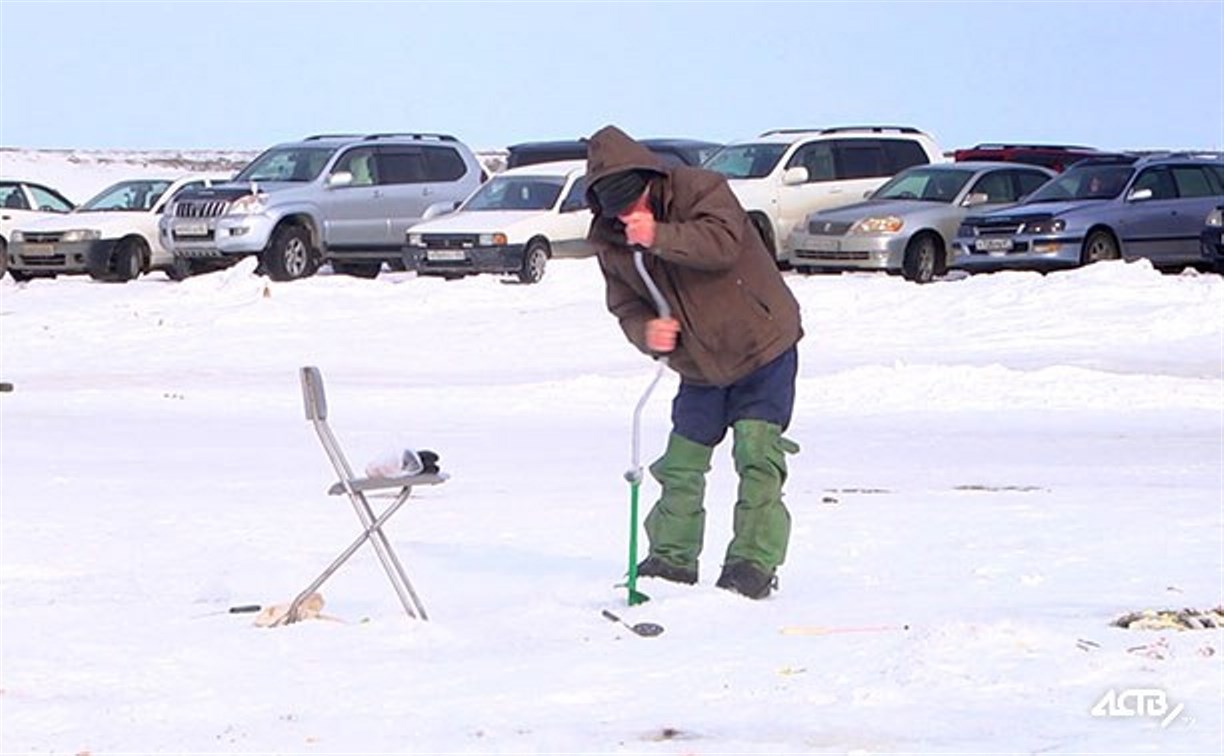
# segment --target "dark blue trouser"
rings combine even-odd
[[[789,350],[747,376],[727,386],[710,386],[693,384],[682,380],[672,406],[673,432],[691,441],[712,447],[720,443],[727,431],[736,421],[746,419],[760,420],[779,425],[784,431],[789,425],[793,410],[797,369],[797,348],[792,346]]]

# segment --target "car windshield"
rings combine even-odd
[[[109,187],[82,205],[78,210],[85,211],[150,211],[172,182],[164,180],[135,180],[121,182]]]
[[[564,176],[508,176],[494,177],[485,183],[464,205],[461,209],[467,211],[525,210],[539,211],[551,209],[556,203],[565,182]]]
[[[1133,172],[1133,166],[1126,164],[1096,165],[1074,167],[1044,185],[1027,200],[1026,204],[1086,199],[1111,199],[1117,197],[1125,187]]]
[[[313,146],[305,147],[274,148],[262,154],[240,172],[235,178],[235,182],[254,181],[301,182],[312,182],[321,172],[336,149],[335,147]]]
[[[701,167],[714,171],[733,179],[754,178],[763,178],[771,173],[787,149],[787,145],[774,143],[758,143],[726,146],[711,156]]]
[[[872,199],[913,199],[941,203],[951,203],[974,174],[974,170],[923,167],[907,170],[897,175],[872,194]]]

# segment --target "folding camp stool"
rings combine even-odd
[[[407,614],[412,618],[429,619],[382,527],[407,500],[414,485],[438,485],[449,477],[443,473],[423,473],[382,478],[356,478],[327,422],[327,407],[321,375],[317,367],[306,366],[300,369],[300,373],[306,417],[313,425],[325,451],[341,480],[329,489],[329,495],[347,494],[365,530],[327,568],[323,573],[295,598],[279,624],[287,624],[301,619],[300,610],[304,602],[367,540],[371,542]],[[394,501],[376,518],[366,496],[367,492],[396,490]]]

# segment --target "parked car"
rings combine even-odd
[[[1016,162],[1046,167],[1058,172],[1062,172],[1080,160],[1091,158],[1116,157],[1122,154],[1101,151],[1091,147],[1076,145],[987,143],[986,143],[953,151],[953,159],[958,162],[965,161],[993,161]]]
[[[1206,265],[1218,273],[1224,274],[1224,202],[1214,208],[1208,215],[1201,235],[1202,247],[1202,254]]]
[[[408,134],[318,135],[272,147],[254,159],[230,184],[181,195],[161,225],[162,239],[177,257],[235,259],[250,255],[259,256],[261,270],[274,280],[285,281],[312,276],[322,262],[330,261],[335,272],[368,277],[377,276],[384,261],[400,263],[407,228],[425,218],[452,210],[479,186],[484,171],[471,149],[451,135],[412,133]]]
[[[958,227],[971,208],[1013,204],[1057,174],[1042,167],[992,162],[962,162],[918,166],[906,169],[879,188],[864,202],[813,213],[791,235],[788,260],[793,268],[802,272],[817,270],[879,270],[901,274],[909,280],[925,283],[947,271],[947,251]]]
[[[0,278],[7,272],[9,260],[8,245],[13,229],[37,219],[59,215],[69,212],[74,208],[74,204],[55,190],[38,183],[6,179],[0,181]]]
[[[534,164],[570,160],[587,160],[587,143],[586,139],[526,142],[508,147],[507,168],[511,169]],[[653,138],[637,140],[662,159],[666,165],[700,165],[723,145],[707,141],[679,138]]]
[[[26,280],[37,276],[52,277],[57,275],[86,273],[98,280],[121,282],[132,280],[149,271],[162,269],[171,279],[179,280],[197,271],[179,262],[159,242],[158,219],[177,193],[224,182],[229,176],[218,174],[122,181],[110,186],[71,212],[33,220],[12,231],[10,253],[10,273],[16,280]]]
[[[560,245],[584,239],[591,222],[591,214],[585,199],[585,159],[532,165],[507,170],[494,176],[483,185],[452,214],[417,224],[408,230],[405,263],[420,275],[433,275],[455,278],[482,273],[513,274],[523,283],[537,283],[544,274],[546,264]]]
[[[945,161],[932,137],[913,127],[885,126],[853,126],[807,130],[780,129],[766,132],[756,138],[726,145],[702,166],[723,174],[777,261],[784,266],[789,254],[790,233],[812,212],[857,202],[904,168]]]
[[[1015,207],[968,216],[956,234],[952,267],[974,272],[1005,269],[1049,269],[1074,267],[1102,260],[1148,258],[1158,268],[1201,264],[1201,235],[1205,219],[1224,194],[1224,160],[1182,154],[1083,160],[1048,183]]]

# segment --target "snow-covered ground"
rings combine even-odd
[[[1212,274],[1161,275],[1145,263],[1106,263],[1067,273],[976,276],[922,286],[880,275],[786,277],[804,308],[800,377],[788,502],[794,519],[792,547],[775,596],[755,603],[713,587],[729,532],[735,481],[726,444],[717,452],[707,500],[710,516],[699,586],[640,582],[653,600],[631,609],[619,584],[626,566],[631,412],[654,368],[626,343],[602,302],[602,283],[592,260],[558,260],[538,286],[504,285],[491,276],[448,282],[389,272],[372,281],[328,275],[282,285],[254,275],[251,263],[176,284],[155,273],[123,286],[75,278],[0,283],[0,378],[16,388],[0,397],[0,749],[5,753],[1032,753],[1218,753],[1224,745],[1224,631],[1131,631],[1109,626],[1118,615],[1141,608],[1213,607],[1224,603],[1224,279]],[[319,365],[327,385],[332,427],[357,466],[404,445],[439,451],[449,482],[420,489],[386,528],[432,618],[420,623],[406,617],[367,545],[322,588],[329,620],[263,630],[228,606],[288,602],[360,531],[347,498],[325,495],[335,478],[303,413],[297,373],[302,365]],[[674,378],[667,377],[647,407],[642,433],[648,461],[662,451]],[[1102,697],[1139,689],[1178,715],[1093,716]],[[667,628],[659,638],[640,638],[600,616],[602,608]]]

